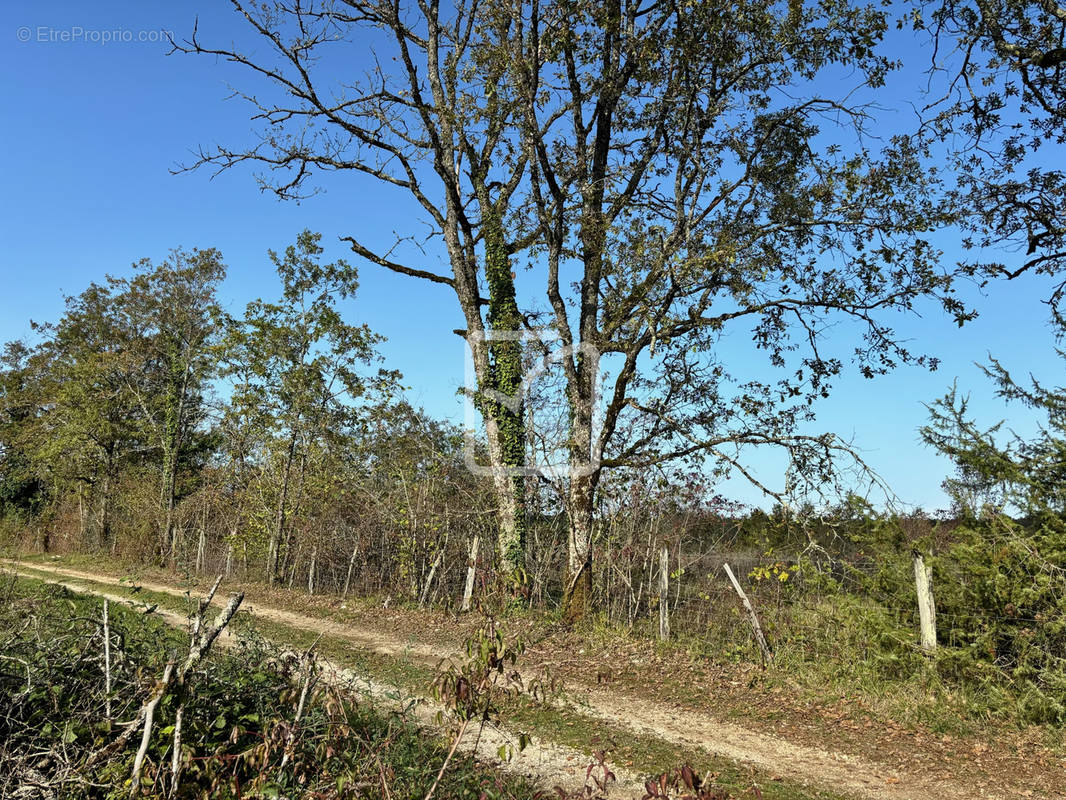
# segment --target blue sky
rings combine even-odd
[[[0,12],[0,89],[7,120],[0,133],[5,191],[0,199],[0,274],[0,342],[30,335],[29,320],[52,321],[62,312],[62,294],[76,294],[106,273],[125,274],[139,258],[162,259],[171,247],[218,247],[230,268],[223,299],[235,313],[252,297],[276,295],[276,280],[264,251],[286,247],[305,228],[323,232],[327,258],[347,257],[360,268],[361,290],[347,314],[389,337],[383,351],[391,365],[404,373],[411,400],[437,415],[462,422],[462,406],[455,393],[464,378],[463,342],[450,332],[463,324],[449,289],[407,279],[359,262],[337,238],[353,232],[372,245],[388,246],[393,233],[418,229],[411,207],[398,196],[346,175],[319,182],[326,191],[296,205],[258,192],[251,170],[236,169],[212,178],[208,171],[171,175],[202,144],[251,142],[254,129],[241,102],[230,99],[227,80],[238,81],[242,75],[210,58],[167,56],[160,29],[187,36],[198,15],[201,35],[226,43],[244,32],[226,4],[144,2],[53,2],[5,4]],[[904,369],[873,381],[848,378],[820,408],[821,426],[852,439],[905,502],[931,509],[946,504],[938,486],[951,466],[920,444],[917,429],[927,417],[923,404],[943,395],[954,380],[972,395],[973,409],[988,424],[1005,417],[1021,432],[1034,429],[1023,409],[1003,407],[973,364],[991,352],[1019,374],[1030,372],[1056,385],[1060,371],[1040,300],[1046,287],[1038,280],[1025,280],[972,295],[981,317],[961,330],[930,308],[925,316],[898,325],[916,345],[942,358],[938,372]],[[748,488],[733,483],[726,490],[745,502],[757,499]],[[431,251],[424,265],[440,269],[443,261]],[[770,478],[777,466],[768,461],[761,467]]]

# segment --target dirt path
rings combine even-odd
[[[532,779],[547,787],[560,786],[570,791],[584,787],[589,759],[580,751],[538,739],[531,742],[521,751],[517,750],[518,733],[490,723],[477,736],[469,735],[460,743],[460,749],[475,756],[480,762],[493,764],[509,773]],[[405,711],[424,727],[439,731],[438,715],[444,707],[425,697],[412,695],[403,688],[371,679],[319,656],[317,660],[326,681],[371,698],[378,707]],[[81,580],[97,583],[118,583],[113,577],[69,570],[3,562],[17,573],[83,594],[90,594],[117,603],[140,606],[127,596],[118,595],[75,582]],[[635,775],[612,766],[616,781],[612,783],[611,794],[621,798],[640,797],[644,793],[642,781]],[[242,603],[242,610],[256,616],[281,622],[296,618],[306,623],[311,620],[272,609],[252,609],[250,605]],[[186,616],[168,609],[157,608],[152,612],[169,624],[185,628],[189,622]],[[184,592],[156,583],[138,582],[147,590],[185,597]],[[236,646],[237,636],[228,627],[216,642],[225,648]],[[509,761],[501,761],[498,755],[501,747],[512,748],[513,756]],[[378,648],[376,652],[395,653],[392,649]],[[43,577],[41,573],[49,574],[57,577]],[[216,599],[216,604],[226,599]]]
[[[621,696],[607,687],[569,685],[569,697],[555,702],[638,734],[650,735],[675,745],[700,748],[710,754],[736,760],[791,780],[870,800],[970,800],[974,798],[1004,798],[1002,791],[991,792],[967,785],[965,774],[952,781],[907,773],[888,764],[792,743],[782,738],[721,721],[701,713],[677,710],[630,695]],[[433,664],[453,654],[438,647],[406,643],[383,631],[358,627],[258,604],[246,604],[244,608],[254,616],[300,630],[311,630],[344,639],[368,651]],[[35,563],[22,563],[19,569],[106,584],[118,584],[118,579],[109,575]],[[146,590],[184,597],[184,590],[156,582],[137,580]],[[573,777],[573,750],[561,756]],[[558,760],[547,756],[541,767],[550,771]],[[1015,796],[1034,796],[1023,791]],[[618,796],[632,796],[621,791]]]

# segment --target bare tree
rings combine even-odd
[[[645,0],[496,0],[453,4],[345,1],[234,6],[271,48],[275,61],[201,44],[196,34],[174,49],[225,57],[265,79],[285,97],[245,92],[265,130],[257,146],[203,153],[199,163],[228,168],[248,161],[266,165],[280,197],[296,196],[315,170],[347,170],[403,190],[417,201],[449,256],[450,276],[411,266],[346,236],[355,253],[389,270],[452,288],[464,314],[478,382],[475,400],[484,417],[500,512],[500,550],[508,567],[520,566],[526,430],[520,405],[499,402],[520,387],[523,350],[517,342],[493,340],[494,334],[549,331],[560,346],[545,354],[562,374],[565,468],[552,476],[570,520],[565,607],[575,617],[587,607],[591,578],[595,499],[602,471],[688,458],[706,461],[721,475],[735,470],[776,499],[834,478],[834,461],[851,450],[831,434],[808,434],[812,406],[849,363],[869,378],[905,362],[936,363],[903,347],[884,316],[935,296],[962,323],[967,317],[924,234],[952,217],[936,204],[921,151],[902,138],[880,143],[863,136],[873,112],[856,97],[872,98],[894,63],[878,49],[888,21],[881,10],[834,0],[815,6]],[[355,82],[316,58],[342,42],[370,48],[375,57],[365,79]],[[750,469],[750,448],[782,449],[791,465],[783,487],[771,487]],[[526,260],[546,278],[542,295],[519,303],[512,268]],[[733,363],[723,339],[734,329],[747,331],[765,364]],[[825,337],[831,326],[844,325],[855,350],[843,350]]]

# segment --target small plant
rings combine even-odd
[[[465,642],[465,660],[441,665],[433,685],[434,694],[452,716],[454,724],[450,749],[440,769],[437,779],[425,798],[430,800],[457,749],[471,725],[476,724],[479,734],[485,724],[499,715],[496,701],[501,695],[527,693],[537,697],[541,691],[538,681],[525,682],[516,668],[517,660],[525,648],[522,642],[507,643],[503,634],[491,617],[486,625]],[[499,753],[501,760],[508,760],[514,753],[504,744]],[[519,735],[518,750],[524,749],[530,738],[524,733]],[[443,722],[443,713],[438,715],[438,721]]]
[[[660,774],[657,778],[646,781],[645,786],[646,793],[643,800],[729,800],[733,796],[726,790],[702,779],[688,764],[674,770]],[[764,796],[754,783],[744,794],[758,799]]]
[[[569,793],[561,787],[555,787],[556,797],[560,800],[607,800],[610,785],[616,781],[616,777],[607,764],[607,753],[603,750],[598,750],[593,752],[593,761],[587,766],[585,784],[579,789]]]

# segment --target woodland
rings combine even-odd
[[[249,38],[232,43],[197,25],[171,40],[172,58],[213,58],[247,107],[257,139],[202,148],[185,170],[242,172],[285,201],[309,195],[324,172],[410,199],[420,216],[388,252],[369,248],[359,225],[263,243],[264,295],[239,312],[227,311],[225,255],[214,249],[183,249],[99,276],[26,340],[6,343],[0,364],[0,541],[7,554],[79,554],[96,562],[212,577],[318,598],[526,620],[660,640],[703,658],[762,664],[814,686],[831,674],[855,687],[922,687],[943,704],[945,718],[1059,730],[1066,722],[1066,397],[1056,375],[1019,377],[991,354],[984,384],[931,399],[922,441],[956,465],[943,482],[952,507],[936,514],[897,508],[860,453],[816,413],[844,377],[938,367],[937,342],[912,341],[896,330],[906,315],[939,314],[964,327],[976,316],[968,286],[988,293],[1020,277],[1043,281],[1048,341],[1060,341],[1066,288],[1066,10],[1051,0],[942,0],[866,6],[849,0],[775,3],[549,0],[232,2]],[[474,430],[431,416],[408,400],[405,377],[379,354],[383,335],[341,309],[358,308],[359,273],[380,269],[432,284],[463,315],[464,329],[473,374],[461,397],[477,411]],[[64,786],[91,794],[130,768],[120,746],[101,756],[114,714],[98,729],[99,697],[43,735],[27,688],[32,664],[71,662],[55,691],[79,695],[88,642],[52,618],[37,647],[9,637],[0,669],[6,707],[2,758],[20,759],[17,742],[97,743],[69,760]],[[262,752],[284,786],[309,786],[314,764],[327,764],[334,796],[388,795],[395,783],[345,784],[372,770],[378,744],[349,757],[338,737],[397,740],[411,763],[452,761],[410,732],[385,732],[372,712],[315,694],[316,735]],[[207,762],[183,768],[177,737],[171,778],[145,703],[132,702],[141,672],[126,671],[126,697],[146,734],[131,790],[180,797],[179,774],[209,794],[235,784]],[[904,58],[918,59],[932,89],[914,91],[915,118],[890,131],[878,101]],[[994,392],[1042,424],[1031,438],[977,424],[966,405],[971,391]],[[200,681],[248,682],[247,721],[295,673],[283,664],[248,677],[226,655]],[[523,791],[464,763],[437,796],[505,796]],[[205,749],[239,760],[243,739],[217,740],[201,706],[186,722]],[[168,694],[181,669],[131,638],[130,650]],[[783,453],[788,468],[772,483],[751,468],[753,452]],[[753,508],[722,494],[726,478],[750,481],[766,502]],[[188,649],[191,670],[210,646],[201,604]],[[752,342],[759,364],[732,362],[722,343],[734,334]],[[421,777],[395,796],[433,796],[444,772]],[[344,241],[352,258],[324,263],[323,235]],[[344,53],[374,53],[366,73],[346,74]],[[145,752],[159,763],[152,786],[137,784]],[[414,237],[441,258],[406,261]],[[12,584],[6,605],[32,605],[25,586]],[[485,662],[490,673],[506,659],[502,639]],[[961,258],[944,257],[943,236],[958,238]],[[167,695],[180,720],[185,689]],[[48,783],[23,761],[22,779]]]

